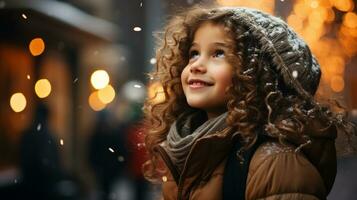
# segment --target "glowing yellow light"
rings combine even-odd
[[[344,81],[342,77],[338,75],[334,76],[331,79],[331,84],[330,82],[331,88],[334,92],[341,92],[344,88]]]
[[[293,9],[295,14],[299,16],[302,20],[306,18],[310,12],[311,8],[304,3],[303,2],[299,2],[295,4]]]
[[[331,22],[334,21],[335,17],[335,13],[334,10],[329,8],[328,10],[327,8],[327,16],[326,20],[327,22]]]
[[[108,85],[104,88],[99,90],[98,93],[98,97],[100,101],[104,104],[108,104],[108,103],[112,102],[115,97],[115,92],[114,88],[110,85]]]
[[[48,96],[51,92],[51,85],[49,81],[50,80],[45,79],[41,79],[37,81],[35,85],[35,91],[38,97],[40,98],[44,98]]]
[[[324,24],[324,20],[327,19],[328,15],[327,10],[320,8],[321,9],[316,9],[312,12],[309,14],[308,19],[309,25],[310,25],[317,28],[321,28]]]
[[[167,182],[167,177],[165,176],[163,176],[162,179],[163,182]]]
[[[24,110],[26,106],[26,100],[25,96],[21,93],[16,93],[12,95],[10,99],[10,106],[13,110],[15,112],[20,112]]]
[[[344,68],[345,62],[343,58],[339,56],[329,56],[329,57],[325,59],[327,59],[329,64],[328,71],[333,74],[342,74],[344,72]]]
[[[296,30],[301,30],[303,27],[303,21],[299,16],[295,15],[290,15],[287,19],[288,24],[294,28]]]
[[[104,70],[96,70],[91,76],[91,82],[92,86],[96,89],[101,89],[107,86],[109,82],[109,78],[110,80],[108,73]]]
[[[345,14],[343,19],[343,23],[346,27],[351,28],[357,28],[357,14],[352,12],[349,12]]]
[[[315,1],[312,1],[310,5],[312,7],[310,8],[315,8],[319,7],[319,2],[317,0],[313,0]]]
[[[357,36],[357,30],[355,29],[350,29],[344,26],[341,26],[341,28],[338,34],[339,37],[338,38],[339,43],[342,47],[345,54],[351,57],[355,55],[357,52],[357,41],[355,37],[352,36],[355,35]],[[355,32],[352,30],[356,30]]]
[[[92,93],[89,97],[88,101],[91,108],[95,111],[99,111],[105,108],[106,106],[106,104],[102,103],[99,98],[98,95],[98,91],[96,91]]]
[[[337,9],[341,11],[344,11],[345,12],[353,10],[354,6],[354,2],[351,0],[331,0],[334,6]]]
[[[162,85],[158,82],[153,82],[155,83],[150,84],[148,88],[148,97],[154,105],[155,104],[160,103],[164,101],[165,101],[165,96]]]
[[[45,44],[42,38],[35,38],[32,40],[31,41],[29,45],[29,49],[32,55],[35,56],[41,55],[44,52],[45,48]]]
[[[275,1],[259,0],[250,1],[244,0],[216,0],[216,1],[219,5],[226,6],[239,6],[244,7],[255,8],[266,12],[272,14],[274,13]]]

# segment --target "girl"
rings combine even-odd
[[[167,26],[157,53],[157,66],[152,76],[162,84],[165,100],[160,103],[147,99],[145,109],[148,131],[145,142],[151,159],[144,166],[146,177],[152,180],[162,179],[162,191],[164,199],[198,199],[202,200],[235,199],[325,199],[333,184],[336,172],[336,156],[334,142],[338,128],[349,132],[350,123],[346,122],[343,114],[334,114],[325,106],[320,105],[312,98],[319,84],[320,74],[319,65],[306,44],[281,20],[259,11],[246,8],[194,8],[173,18]]]

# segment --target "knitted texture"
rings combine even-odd
[[[254,9],[238,7],[240,8],[224,7],[224,10],[233,13],[232,17],[234,18],[236,23],[245,26],[248,30],[251,37],[256,38],[261,48],[260,53],[271,56],[271,61],[270,66],[274,68],[273,70],[282,76],[284,82],[287,87],[294,90],[301,96],[306,99],[311,99],[317,89],[321,75],[320,66],[307,45],[283,20],[260,11]]]

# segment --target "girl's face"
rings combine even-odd
[[[207,112],[208,118],[216,117],[226,111],[226,106],[228,99],[226,92],[226,90],[232,83],[233,69],[232,65],[228,62],[227,53],[231,51],[231,36],[225,31],[223,26],[214,24],[210,22],[204,22],[195,32],[192,45],[189,51],[189,61],[187,65],[183,70],[181,76],[181,81],[183,89],[187,102],[192,107],[204,110]]]

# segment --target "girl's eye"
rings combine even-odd
[[[199,56],[199,52],[195,50],[193,50],[189,52],[189,57],[190,59],[194,59],[198,57]]]
[[[224,50],[216,50],[213,55],[213,57],[221,58],[225,56]]]

